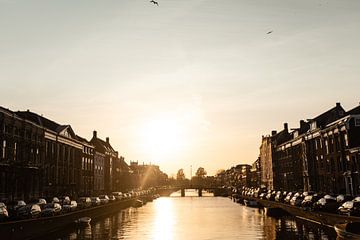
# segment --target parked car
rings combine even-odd
[[[91,200],[90,197],[80,197],[77,202],[78,206],[78,208],[82,209],[85,208],[90,207],[92,203],[91,204]]]
[[[293,192],[288,192],[285,198],[284,197],[284,202],[290,204],[290,201],[293,195]]]
[[[358,201],[348,201],[344,203],[338,208],[338,213],[343,215],[354,216],[360,216],[360,202]]]
[[[314,205],[319,199],[323,197],[323,195],[315,193],[316,194],[311,195],[307,195],[302,202],[301,205],[305,210],[312,210],[314,209]]]
[[[341,194],[336,197],[336,201],[339,203],[345,203],[345,202],[353,200],[353,197],[349,195],[345,195]]]
[[[60,203],[60,202],[59,198],[55,197],[53,197],[51,202],[54,203]]]
[[[275,200],[276,192],[277,191],[270,191],[272,192],[268,192],[267,196],[266,194],[266,199],[270,201],[274,201]]]
[[[73,200],[68,203],[62,205],[62,208],[63,212],[68,212],[75,211],[77,207],[78,206],[76,201]]]
[[[69,205],[71,201],[69,196],[64,196],[59,198],[59,202],[61,205],[65,205],[63,204],[68,205]]]
[[[14,200],[16,201],[11,201],[7,206],[7,210],[9,214],[10,219],[11,218],[15,218],[17,217],[17,213],[18,209],[24,206],[26,206],[26,205],[25,201],[21,200]]]
[[[93,206],[97,206],[101,204],[101,201],[99,197],[91,197],[91,205]]]
[[[284,193],[280,191],[277,191],[275,198],[275,201],[280,202],[282,202],[282,200],[284,197],[283,198],[285,191]],[[286,197],[286,194],[285,195]]]
[[[8,219],[9,217],[9,216],[6,205],[4,203],[0,202],[0,221],[3,221]]]
[[[290,203],[290,205],[297,206],[301,206],[301,204],[304,199],[305,198],[301,195],[303,194],[299,194],[297,193],[291,198]]]
[[[107,196],[109,197],[109,201],[112,202],[116,200],[115,196],[111,195]]]
[[[314,205],[314,210],[320,211],[331,212],[329,213],[334,213],[336,212],[338,208],[338,204],[337,203],[336,198],[330,195],[325,195],[325,196],[317,201]]]
[[[56,215],[60,213],[62,209],[61,205],[58,203],[49,203],[48,205],[47,203],[41,213],[41,216],[52,216]]]
[[[109,198],[107,195],[100,195],[99,198],[101,202],[101,204],[105,204],[109,202],[110,199]]]
[[[266,198],[267,193],[261,193],[259,196],[259,198],[265,200]]]
[[[40,206],[37,204],[28,204],[22,207],[17,210],[17,217],[21,219],[24,219],[35,218],[39,217],[42,211]]]
[[[37,202],[37,206],[38,204],[41,208],[42,210],[44,208],[47,203],[47,201],[43,198],[39,198]]]
[[[120,192],[112,192],[112,196],[113,194],[117,201],[118,200],[122,200],[123,198],[123,194]]]

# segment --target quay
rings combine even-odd
[[[71,212],[49,217],[44,217],[22,220],[4,222],[0,222],[0,233],[1,239],[17,240],[24,239],[31,239],[43,236],[52,232],[54,232],[75,223],[77,220],[83,217],[89,217],[95,220],[127,208],[134,206],[136,201],[140,200],[145,203],[153,200],[156,195],[162,192],[156,190],[148,194],[120,200],[101,205],[78,210]]]
[[[360,222],[360,217],[352,216],[347,216],[343,215],[324,212],[318,211],[308,211],[303,209],[303,208],[279,202],[266,200],[261,199],[247,196],[241,196],[242,199],[247,200],[252,200],[258,202],[258,204],[273,213],[278,211],[279,212],[284,211],[289,214],[298,218],[325,226],[332,228],[337,224],[347,223],[352,222]]]

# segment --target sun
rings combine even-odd
[[[167,158],[177,155],[182,151],[185,143],[184,138],[185,133],[184,128],[180,123],[175,117],[167,116],[163,116],[160,118],[156,118],[146,123],[141,131],[141,137],[143,145],[143,150],[155,161],[159,162],[163,161]]]

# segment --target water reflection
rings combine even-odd
[[[336,233],[331,229],[325,229],[313,224],[289,217],[283,217],[278,219],[266,216],[263,210],[254,208],[250,208],[237,204],[226,198],[210,197],[202,198],[190,196],[197,196],[197,192],[193,191],[189,191],[185,194],[190,197],[178,197],[160,198],[140,208],[130,208],[119,212],[106,218],[94,221],[88,227],[78,228],[73,226],[51,235],[45,236],[47,237],[42,239],[61,239],[65,240],[80,239],[158,239],[162,240],[203,239],[292,239],[336,239]]]

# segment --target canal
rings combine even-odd
[[[42,239],[57,239],[61,240],[82,239],[129,239],[133,240],[138,239],[144,240],[151,239],[165,240],[170,239],[179,240],[184,239],[188,240],[235,239],[336,239],[336,234],[332,229],[326,228],[321,228],[319,225],[296,219],[290,216],[278,218],[268,217],[263,210],[253,208],[249,208],[233,202],[228,198],[216,197],[212,197],[210,193],[206,193],[201,197],[197,197],[197,193],[193,190],[187,190],[186,197],[180,197],[180,193],[175,193],[170,197],[161,197],[139,208],[130,208],[116,213],[103,219],[92,221],[91,225],[80,228],[73,226],[47,236]]]

